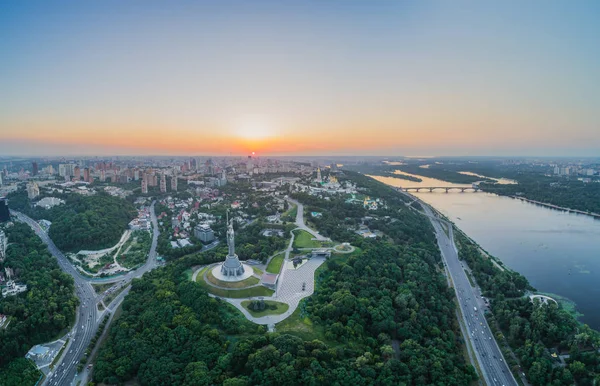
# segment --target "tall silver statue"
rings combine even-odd
[[[228,252],[228,256],[234,256],[235,254],[235,238],[233,226],[233,220],[230,220],[228,225],[227,238]]]
[[[227,219],[228,227],[227,234],[228,254],[226,258],[221,267],[221,273],[225,276],[240,276],[244,274],[244,268],[235,252],[235,237],[233,227],[233,219],[229,220],[228,217],[228,212],[227,215]]]

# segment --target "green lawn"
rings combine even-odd
[[[280,271],[284,261],[285,253],[283,252],[272,258],[267,267],[266,270],[268,273],[279,274]]]
[[[221,287],[232,288],[243,288],[258,284],[260,281],[259,279],[253,276],[241,281],[233,282],[223,281],[216,278],[212,273],[212,269],[206,273],[206,279],[213,284]],[[198,279],[200,281],[200,273]]]
[[[290,203],[290,207],[287,211],[282,214],[281,219],[285,221],[291,222],[295,222],[297,214],[297,206]]]
[[[205,272],[206,272],[209,267],[208,266],[203,268],[202,268],[198,274],[197,273],[196,280],[198,282],[204,282],[203,276]],[[193,273],[192,276],[193,278]]]
[[[252,267],[255,274],[260,275],[258,276],[262,276],[263,272],[262,270],[256,267]]]
[[[308,316],[301,316],[302,312],[302,305],[306,299],[304,299],[300,304],[293,314],[281,322],[276,324],[275,329],[276,332],[289,334],[297,336],[304,340],[311,341],[317,339],[326,342],[324,329],[322,326],[314,325]]]
[[[268,297],[272,295],[274,291],[270,289],[263,286],[258,286],[249,288],[241,289],[222,289],[214,287],[210,285],[203,280],[201,280],[199,274],[198,278],[197,283],[207,290],[210,293],[216,296],[232,298],[237,298],[256,297],[263,296]]]
[[[293,247],[298,248],[318,248],[322,247],[322,242],[312,240],[313,236],[309,233],[303,230],[295,230],[294,232],[295,236],[294,240]]]
[[[100,284],[92,284],[92,286],[97,294],[101,294],[109,288],[113,286],[116,283],[104,283]]]
[[[288,310],[289,306],[288,304],[274,301],[266,300],[264,302],[266,306],[264,310],[260,311],[256,311],[249,308],[251,301],[247,300],[242,302],[242,306],[254,317],[260,317],[268,315],[277,315],[282,314]]]

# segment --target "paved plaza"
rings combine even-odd
[[[243,313],[247,319],[255,323],[263,325],[269,325],[279,323],[291,315],[296,309],[302,299],[311,295],[314,293],[314,277],[316,269],[325,262],[325,258],[313,258],[295,270],[292,265],[289,269],[284,268],[279,277],[277,289],[274,295],[270,297],[264,297],[264,299],[277,301],[288,304],[289,308],[285,313],[278,315],[269,315],[261,317],[254,317],[243,307],[241,303],[246,300],[256,299],[258,298],[247,298],[241,299],[221,298],[233,305]],[[302,290],[303,283],[306,283],[305,290]]]
[[[289,317],[296,309],[302,299],[312,295],[314,293],[315,271],[325,262],[326,258],[316,256],[302,262],[302,264],[295,268],[290,258],[290,254],[293,249],[294,233],[291,231],[291,238],[285,253],[284,262],[277,283],[277,287],[275,293],[271,296],[235,299],[231,298],[220,298],[233,305],[242,312],[247,319],[255,323],[269,326],[270,331],[274,324],[278,323]],[[242,306],[242,302],[248,300],[254,300],[261,298],[276,301],[288,304],[289,308],[285,313],[277,315],[270,315],[259,317],[254,317]],[[315,240],[329,241],[330,239],[324,237],[314,230],[307,227],[304,222],[303,213],[303,205],[295,200],[287,199],[297,206],[297,214],[295,224],[299,227],[295,229],[302,229],[313,235]],[[339,253],[350,253],[354,251],[354,247],[345,244],[343,248],[325,248],[329,250],[334,250]],[[196,269],[192,276],[193,281],[206,279],[204,278],[196,278],[204,266]],[[311,250],[320,248],[303,248],[303,250]],[[278,253],[270,257],[274,258]],[[217,263],[217,268],[221,265]],[[214,285],[207,282],[210,285]]]

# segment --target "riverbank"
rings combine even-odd
[[[600,214],[592,212],[588,212],[575,209],[568,208],[555,205],[534,200],[526,198],[521,196],[511,195],[506,196],[515,199],[546,207],[567,212],[585,215],[593,217],[593,218],[600,219]],[[495,192],[490,192],[494,194],[502,195]]]

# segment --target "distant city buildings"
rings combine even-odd
[[[38,164],[35,160],[32,164],[32,175],[35,176],[38,174]]]
[[[81,179],[81,171],[78,165],[74,167],[73,175],[75,180],[78,181]]]
[[[160,183],[160,191],[161,193],[165,193],[167,192],[166,183],[166,176],[163,172],[163,174],[161,174]]]
[[[141,190],[142,194],[147,194],[148,192],[148,183],[146,178],[143,178],[141,181]]]
[[[74,171],[76,166],[73,164],[59,164],[59,176],[64,177],[70,179],[70,177],[74,175]]]
[[[29,183],[28,183],[26,188],[29,200],[30,199],[34,199],[38,197],[40,193],[40,190],[38,184],[35,182],[31,182]]]

